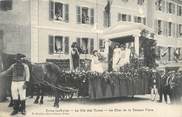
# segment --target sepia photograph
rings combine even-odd
[[[182,117],[182,0],[0,0],[0,117],[96,117]]]

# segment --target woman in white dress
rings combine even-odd
[[[91,71],[94,72],[103,73],[104,71],[102,65],[102,64],[99,60],[98,52],[99,51],[95,50],[94,49],[92,58],[91,63]]]
[[[112,58],[113,62],[113,71],[117,71],[116,72],[120,71],[120,67],[124,65],[125,63],[125,55],[126,57],[125,53],[126,55],[124,46],[122,43],[121,48],[119,48],[119,45],[116,45],[114,50],[113,51],[113,60]]]

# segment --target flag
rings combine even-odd
[[[110,10],[111,4],[110,0],[108,0],[107,3],[107,5],[105,7],[105,12],[108,14],[110,14]]]
[[[112,4],[111,0],[107,0],[107,3],[105,7],[105,11],[104,11],[106,18],[105,16],[106,20],[105,18],[106,22],[106,26],[110,27],[108,26],[110,26],[111,17],[110,16],[111,4]]]

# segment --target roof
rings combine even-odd
[[[145,25],[140,23],[126,22],[118,22],[118,23],[110,27],[105,30],[104,30],[103,34],[105,38],[114,38],[128,36],[134,35],[138,35],[140,34],[142,30],[146,30],[152,33],[154,33],[153,29]]]

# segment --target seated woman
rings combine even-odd
[[[102,64],[99,60],[99,54],[97,50],[95,50],[94,49],[93,54],[91,61],[91,71],[96,72],[103,73],[104,71],[102,65]]]

